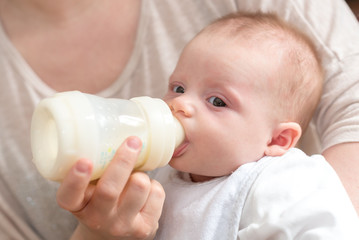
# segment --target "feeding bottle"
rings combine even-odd
[[[56,93],[53,97],[43,99],[37,106],[33,114],[31,126],[31,147],[33,155],[33,161],[41,174],[47,179],[61,181],[74,163],[81,158],[86,158],[93,161],[93,171],[91,179],[99,178],[114,155],[117,149],[128,136],[138,136],[142,142],[142,149],[135,165],[135,170],[148,171],[166,165],[170,160],[175,148],[184,140],[184,131],[178,120],[174,117],[166,103],[160,99],[147,97],[138,97],[128,100],[111,98],[107,99],[77,91]]]

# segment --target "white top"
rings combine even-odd
[[[229,176],[214,179],[210,181],[201,183],[194,183],[187,179],[185,174],[170,168],[159,170],[155,177],[164,187],[166,194],[166,199],[157,234],[155,239],[162,240],[179,240],[188,239],[205,240],[230,239],[251,240],[277,239],[286,240],[336,240],[340,239],[351,240],[359,240],[359,219],[353,206],[340,180],[333,169],[321,155],[308,156],[298,149],[292,149],[281,157],[265,157],[257,162],[245,164]]]
[[[127,66],[114,84],[97,94],[104,97],[128,98],[143,95],[161,97],[167,89],[167,79],[174,68],[182,48],[195,34],[214,19],[230,12],[239,10],[248,11],[264,10],[277,13],[309,34],[314,40],[322,56],[327,78],[325,82],[324,93],[314,121],[324,148],[343,142],[359,141],[359,25],[347,6],[340,0],[224,0],[220,1],[200,0],[180,0],[174,1],[152,0],[142,2],[141,17],[134,50]],[[42,98],[52,95],[56,92],[43,83],[10,42],[0,23],[0,128],[2,132],[0,136],[0,238],[27,239],[64,239],[70,235],[76,224],[75,219],[57,206],[55,196],[57,184],[45,180],[40,176],[31,162],[30,141],[30,119],[35,106]]]

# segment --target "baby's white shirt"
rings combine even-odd
[[[332,168],[321,155],[308,156],[298,149],[292,149],[281,157],[265,157],[257,162],[245,164],[228,176],[217,178],[207,182],[195,183],[184,179],[183,174],[169,167],[158,170],[155,177],[164,187],[166,194],[166,198],[158,232],[155,239],[172,240],[194,239],[198,240],[237,239],[245,240],[264,239],[292,239],[318,240],[359,239],[359,219],[340,180]]]

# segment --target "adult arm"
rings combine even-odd
[[[329,148],[323,152],[323,155],[336,171],[342,181],[345,188],[348,193],[353,204],[359,215],[359,143],[344,143],[342,144],[338,144],[334,146]]]
[[[162,186],[157,182],[152,180],[144,173],[138,172],[132,173],[133,168],[141,147],[139,139],[134,137],[130,137],[121,145],[110,164],[103,175],[96,184],[89,184],[92,166],[91,162],[85,159],[79,160],[71,170],[60,186],[57,196],[57,200],[60,206],[69,211],[79,220],[79,224],[76,229],[71,239],[81,240],[104,239],[152,239],[154,236],[158,227],[158,221],[161,213],[164,200],[164,192]]]

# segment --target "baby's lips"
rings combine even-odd
[[[188,146],[189,142],[186,140],[176,148],[174,152],[172,157],[175,158],[181,156],[186,150]]]

